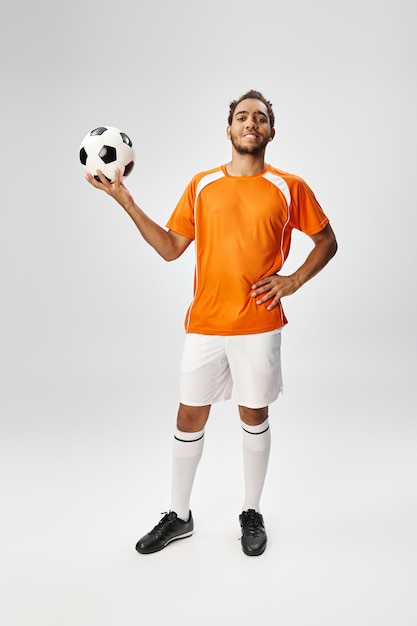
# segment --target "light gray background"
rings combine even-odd
[[[61,3],[17,1],[9,5],[0,25],[2,112],[0,263],[1,297],[0,356],[1,380],[1,621],[8,626],[154,625],[169,620],[176,624],[281,624],[285,626],[416,626],[416,307],[415,303],[416,21],[413,0],[292,1],[122,2]],[[205,452],[196,481],[192,505],[197,526],[194,537],[146,558],[135,553],[134,545],[168,507],[171,438],[177,404],[177,376],[185,309],[191,297],[193,256],[191,248],[177,263],[165,264],[139,237],[134,226],[115,203],[86,184],[78,158],[79,142],[94,125],[119,126],[134,139],[138,162],[127,183],[140,206],[163,225],[193,173],[227,161],[231,151],[224,133],[229,101],[251,88],[260,89],[275,105],[278,135],[267,151],[270,163],[305,177],[330,217],[341,249],[323,273],[284,303],[290,321],[283,338],[285,393],[270,411],[274,446],[262,505],[271,541],[262,559],[247,559],[240,550],[238,520],[242,499],[240,429],[232,402],[214,408],[207,430]],[[308,240],[296,236],[287,272],[300,263],[309,248]]]

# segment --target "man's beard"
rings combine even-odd
[[[242,155],[245,154],[257,155],[263,153],[265,149],[269,142],[269,138],[264,139],[260,144],[254,145],[238,145],[236,141],[232,135],[231,138],[231,142],[233,146],[237,153]]]

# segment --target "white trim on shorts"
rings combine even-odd
[[[281,328],[264,333],[230,336],[207,335],[187,333],[182,354],[180,380],[180,403],[191,406],[205,406],[233,398],[238,405],[250,408],[261,408],[269,405],[277,399],[283,388],[281,365]]]

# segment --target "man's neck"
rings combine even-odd
[[[264,159],[264,154],[257,155],[232,153],[232,160],[226,164],[226,169],[229,174],[233,176],[253,176],[263,171],[266,166]]]

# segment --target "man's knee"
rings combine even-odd
[[[263,423],[268,417],[268,406],[260,408],[255,409],[242,406],[239,406],[239,411],[240,419],[246,424],[251,426],[255,426]]]
[[[181,404],[180,403],[177,419],[177,428],[183,432],[197,432],[203,430],[207,421],[211,407],[210,405],[197,407]]]

